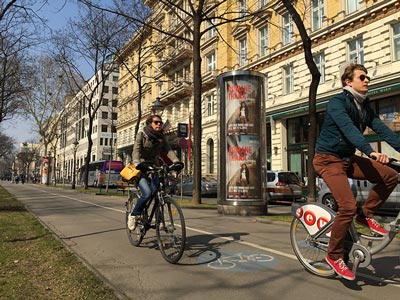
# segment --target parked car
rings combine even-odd
[[[216,179],[211,177],[202,177],[201,180],[201,196],[210,197],[217,197],[217,187],[218,183]],[[188,196],[192,196],[193,190],[193,177],[189,177],[185,179],[184,179],[182,183],[183,184],[179,183],[176,185],[175,193],[176,195],[180,195],[182,189],[182,195]]]
[[[303,200],[302,189],[303,191],[303,184],[301,180],[297,174],[293,172],[289,171],[279,171],[267,170],[267,191],[269,195],[270,202],[275,202],[280,200],[287,201],[294,201],[292,202]]]
[[[371,188],[375,185],[374,184],[366,180],[349,179],[349,184],[357,201],[357,205],[360,206],[364,203],[368,196]],[[318,178],[317,183],[319,189],[317,201],[329,207],[335,211],[337,211],[338,207],[336,201],[331,192],[329,188],[326,184],[322,178]],[[385,202],[379,209],[380,212],[395,214],[397,214],[400,209],[400,185],[397,186]]]

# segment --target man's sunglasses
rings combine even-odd
[[[154,121],[152,122],[156,125],[161,125],[164,123],[161,121]]]
[[[359,78],[362,82],[363,81],[366,79],[369,81],[371,81],[371,78],[368,76],[364,75],[360,75]]]

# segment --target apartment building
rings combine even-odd
[[[85,164],[85,158],[87,154],[88,144],[87,138],[89,126],[89,117],[87,107],[89,104],[89,97],[92,107],[98,107],[93,123],[93,127],[91,133],[91,138],[93,143],[90,155],[90,161],[106,159],[116,159],[116,143],[117,136],[116,132],[117,114],[118,90],[118,68],[115,67],[106,72],[99,70],[75,96],[70,99],[62,113],[62,117],[60,122],[61,132],[57,147],[55,164],[56,166],[56,180],[60,182],[64,181],[69,182],[73,180],[74,164],[75,159],[75,171]],[[104,81],[104,85],[99,83]]]
[[[201,43],[202,73],[202,175],[217,175],[218,155],[218,99],[216,78],[219,74],[234,70],[254,70],[266,75],[265,94],[267,114],[263,117],[267,119],[269,169],[288,169],[299,173],[303,177],[307,175],[308,119],[308,92],[311,76],[305,63],[302,43],[295,24],[281,1],[254,0],[224,1],[223,6],[216,6],[217,1],[206,1],[206,8],[216,7],[208,12],[208,18],[201,26],[209,29],[202,37]],[[362,63],[367,67],[372,78],[369,95],[378,114],[393,130],[400,133],[400,83],[399,79],[400,59],[400,0],[364,0],[308,0],[296,2],[297,8],[311,38],[314,59],[321,73],[321,77],[317,98],[318,121],[322,122],[324,109],[331,96],[341,91],[340,67],[349,62]],[[165,105],[163,119],[172,122],[171,140],[177,142],[175,138],[177,123],[189,123],[193,109],[193,50],[191,45],[178,37],[191,37],[187,27],[193,21],[182,10],[173,7],[165,8],[158,1],[148,0],[144,2],[153,9],[152,21],[161,29],[174,35],[167,35],[155,30],[148,29],[144,35],[132,37],[123,52],[123,63],[120,67],[120,101],[118,105],[119,117],[117,127],[119,153],[129,159],[134,141],[135,124],[139,121],[141,125],[150,112],[151,105],[158,96]],[[219,24],[222,12],[236,12],[230,15],[255,13],[244,22]],[[364,132],[374,148],[392,155],[393,151],[372,132]],[[137,83],[125,66],[135,69],[141,60],[141,78],[148,81],[139,91]],[[142,61],[138,54],[144,49],[143,40],[149,52]],[[188,9],[187,0],[177,2],[179,8]],[[183,160],[187,159],[187,150],[177,148]],[[140,120],[137,103],[141,103],[142,115]]]

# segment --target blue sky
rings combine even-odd
[[[39,10],[37,12],[38,15],[48,20],[50,28],[55,29],[60,29],[64,27],[69,18],[74,17],[77,13],[76,0],[50,0],[47,5],[43,7]],[[17,144],[24,142],[28,142],[34,140],[38,140],[35,138],[35,134],[31,129],[35,126],[23,118],[12,118],[14,119],[1,123],[1,130],[7,135],[11,137],[15,140]]]

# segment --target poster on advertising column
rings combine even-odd
[[[264,185],[263,181],[264,176],[263,171],[265,157],[264,153],[265,149],[265,120],[263,97],[263,82],[264,78],[263,74],[249,71],[239,71],[222,74],[219,80],[221,114],[220,118],[221,124],[221,150],[225,149],[222,154],[222,160],[220,164],[221,183],[224,182],[224,187],[221,194],[228,201],[260,201],[264,199]]]

